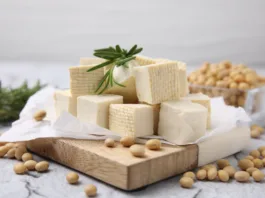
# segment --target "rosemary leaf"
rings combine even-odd
[[[109,87],[110,79],[110,75],[107,76],[107,81],[104,87],[99,93],[100,94],[101,94]]]
[[[119,45],[116,45],[116,51],[120,53],[122,53],[122,51]]]
[[[129,51],[127,54],[127,56],[133,55],[133,52],[137,49],[137,45],[134,45]]]
[[[121,66],[125,64],[125,63],[130,61],[131,60],[135,59],[135,57],[129,57],[127,58],[126,58],[116,62],[117,66]]]
[[[95,91],[96,94],[100,89],[104,83],[107,77],[109,76],[110,70],[104,75],[104,76],[99,83],[98,87]]]
[[[114,63],[114,60],[110,60],[105,62],[104,62],[98,65],[87,70],[87,72],[90,72],[98,69],[104,67],[113,63]]]
[[[143,48],[139,48],[137,49],[133,52],[132,56],[139,53],[143,50]]]

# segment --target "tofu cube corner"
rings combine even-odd
[[[81,121],[85,123],[93,123],[105,128],[109,128],[109,108],[110,104],[122,104],[123,102],[123,97],[118,95],[87,95],[85,96],[79,96],[77,99],[77,118]]]

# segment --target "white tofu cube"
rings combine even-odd
[[[91,65],[95,65],[103,63],[105,60],[100,58],[94,58],[96,57],[91,58],[87,57],[81,57],[80,60],[80,65],[85,65],[83,66]]]
[[[186,96],[180,99],[182,100],[186,100],[191,101],[191,102],[200,104],[206,108],[207,108],[208,112],[207,119],[207,129],[210,129],[211,127],[211,106],[210,97],[201,93],[198,93],[194,94],[189,94]]]
[[[168,62],[158,63],[156,64],[134,68],[135,73],[136,89],[138,98],[140,102],[145,102],[149,104],[158,104],[165,101],[171,100],[175,100],[179,99],[179,79],[178,74],[179,70],[178,67],[177,62],[170,61]]]
[[[54,96],[55,105],[56,115],[57,117],[60,116],[63,111],[65,111],[70,113],[74,116],[76,116],[77,96],[73,96],[70,92],[70,90],[62,90],[58,91],[55,91]]]
[[[104,75],[104,69],[102,68],[95,70],[91,72],[87,72],[87,70],[93,67],[95,65],[90,65],[88,66],[81,66],[71,67],[69,68],[70,76],[70,90],[72,95],[82,96],[83,95],[95,94],[95,92],[98,86]]]
[[[205,135],[206,130],[207,118],[207,109],[199,104],[193,103],[189,101],[170,101],[166,102],[163,102],[161,105],[159,123],[158,130],[158,134],[170,142],[178,144],[184,144],[193,142],[199,138]]]
[[[109,128],[109,108],[110,104],[122,104],[123,102],[123,98],[122,96],[114,95],[88,95],[84,96],[79,96],[77,100],[77,118],[83,122],[86,123],[93,123],[105,128]]]
[[[111,104],[110,107],[109,128],[111,131],[116,132],[122,136],[139,137],[151,135],[153,135],[153,123],[154,125],[153,116],[153,112],[152,108],[148,105],[140,104]]]

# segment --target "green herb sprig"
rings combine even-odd
[[[102,94],[106,89],[115,85],[121,86],[122,87],[126,87],[115,80],[113,76],[113,72],[115,67],[121,67],[119,66],[127,67],[126,63],[134,59],[135,59],[135,55],[139,53],[144,49],[142,48],[137,48],[137,45],[134,45],[128,52],[126,49],[122,49],[119,45],[116,45],[115,48],[113,47],[98,49],[94,50],[94,56],[105,59],[106,61],[91,68],[91,69],[87,70],[87,72],[90,72],[99,69],[103,67],[110,66],[110,69],[106,73],[100,82],[95,92],[99,94]]]
[[[3,124],[8,124],[18,119],[20,111],[22,110],[26,103],[29,97],[34,94],[43,87],[46,85],[41,85],[39,81],[31,88],[29,87],[27,82],[25,82],[20,86],[16,88],[7,88],[1,87],[1,80],[0,82],[0,123]]]

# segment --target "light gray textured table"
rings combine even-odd
[[[50,172],[41,174],[34,172],[22,176],[14,174],[13,167],[17,160],[0,159],[0,198],[14,197],[17,198],[31,198],[46,197],[50,198],[65,197],[86,197],[83,191],[84,185],[92,183],[98,187],[98,197],[116,198],[135,197],[144,197],[161,198],[165,197],[194,198],[220,198],[227,197],[240,198],[257,197],[261,198],[265,197],[265,182],[259,183],[251,182],[244,184],[236,182],[232,180],[228,183],[222,183],[217,181],[211,182],[207,181],[195,183],[193,189],[183,189],[178,185],[179,176],[174,177],[157,183],[136,191],[130,192],[125,192],[80,173],[80,184],[71,186],[67,183],[65,178],[70,169],[56,163],[50,161]],[[4,85],[18,85],[22,80],[27,79],[32,83],[38,78],[47,83],[51,83],[62,88],[68,87],[68,74],[67,69],[68,65],[64,63],[12,63],[0,63],[0,77]],[[243,151],[228,158],[231,164],[236,167],[238,160],[247,155],[249,151],[265,144],[265,134],[258,140],[251,140],[251,144]],[[33,156],[37,161],[42,159],[37,156]],[[0,128],[0,131],[5,131],[7,128]],[[259,73],[264,73],[264,70],[259,69]]]

